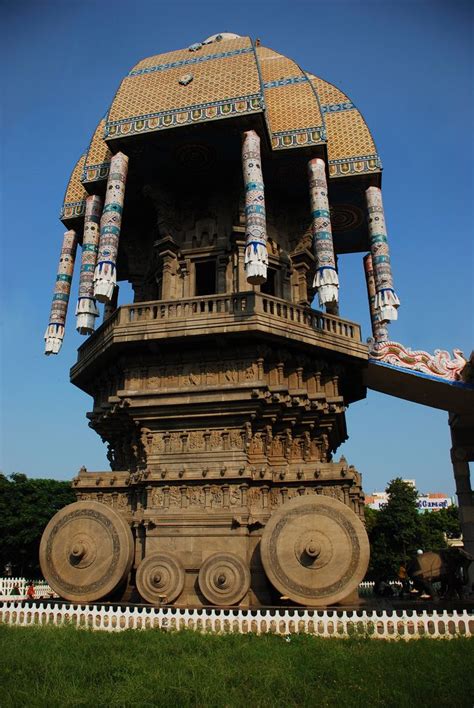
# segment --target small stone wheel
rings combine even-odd
[[[165,553],[153,553],[144,559],[140,564],[137,570],[136,577],[136,586],[142,598],[153,605],[165,604],[169,604],[175,600],[183,591],[185,579],[185,571],[180,561],[172,555]]]
[[[89,602],[98,600],[107,596],[127,577],[133,563],[134,541],[130,528],[124,519],[110,507],[95,501],[79,501],[65,507],[55,514],[44,530],[40,545],[40,563],[43,575],[53,590],[62,597],[73,602]]]
[[[315,495],[295,498],[287,502],[271,516],[263,532],[260,549],[263,566],[270,581],[283,596],[303,605],[318,607],[337,603],[354,591],[365,575],[368,565],[370,552],[368,538],[363,524],[351,509],[341,502],[331,497]]]
[[[198,579],[200,590],[208,601],[212,604],[221,606],[232,605],[240,601],[248,591],[250,586],[250,571],[240,557],[231,553],[219,552],[212,555],[205,560],[200,570]]]

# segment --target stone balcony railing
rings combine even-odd
[[[111,345],[163,339],[236,333],[247,333],[257,331],[267,335],[301,342],[367,360],[367,348],[361,341],[360,326],[348,320],[257,292],[238,293],[196,297],[179,300],[143,302],[124,306],[117,309],[79,349],[77,363],[70,372],[73,378],[106,349]]]

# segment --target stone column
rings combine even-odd
[[[102,198],[96,195],[89,195],[86,200],[80,276],[78,301],[76,308],[76,330],[83,335],[91,334],[95,328],[95,319],[100,315],[94,297],[94,273],[96,265],[100,232],[99,226],[102,209]]]
[[[178,276],[178,258],[179,248],[171,236],[166,236],[155,242],[154,246],[160,270],[161,284],[161,300],[171,300],[177,297],[175,284]],[[194,284],[190,273],[188,277],[189,281],[189,287],[192,288]]]
[[[380,311],[375,306],[376,289],[373,268],[372,258],[371,254],[367,254],[363,259],[369,305],[371,319],[372,331],[375,343],[386,341],[388,340],[388,330],[385,321],[382,321]]]
[[[470,481],[470,473],[468,460],[463,448],[453,447],[451,451],[451,457],[456,487],[456,494],[458,499],[459,509],[459,517],[463,539],[464,549],[473,556],[474,554],[474,509],[473,494]],[[471,563],[469,570],[469,590],[470,594],[474,594],[474,563]]]
[[[311,262],[309,259],[309,254],[302,251],[292,254],[293,278],[294,292],[291,298],[294,302],[304,305],[311,305],[311,300],[308,293],[308,275],[311,268]]]
[[[370,247],[372,259],[376,293],[374,303],[375,309],[379,311],[381,321],[386,322],[397,319],[397,312],[400,302],[393,288],[393,282],[382,198],[381,189],[377,187],[369,187],[366,191],[366,196],[368,215],[368,223]]]
[[[459,507],[459,516],[464,545],[464,549],[474,557],[474,497],[471,485],[469,461],[474,461],[474,414],[458,414],[450,413],[449,420],[452,442],[451,457],[456,487],[456,491]],[[471,563],[469,571],[469,591],[474,594],[474,563]]]
[[[181,280],[181,293],[179,293],[183,298],[187,298],[191,296],[190,289],[190,281],[189,274],[190,276],[189,260],[184,258],[178,261],[178,268],[179,276]]]
[[[174,299],[174,293],[175,259],[174,255],[165,254],[163,257],[162,274],[162,299],[165,300]]]
[[[60,350],[64,336],[66,318],[70,294],[71,285],[75,259],[77,248],[77,233],[73,230],[69,230],[64,234],[56,279],[48,326],[44,335],[45,341],[45,355],[57,354]]]
[[[112,157],[106,191],[104,207],[100,223],[100,237],[97,264],[94,276],[94,295],[99,302],[106,302],[110,300],[113,294],[116,283],[116,268],[120,234],[126,181],[128,169],[128,157],[120,152]]]
[[[338,296],[339,282],[336,267],[331,225],[328,197],[328,190],[326,176],[326,166],[324,160],[316,158],[309,161],[308,167],[312,222],[313,247],[316,264],[316,272],[313,284],[317,291],[320,306],[326,306],[327,311],[337,314],[338,310]]]
[[[256,285],[265,283],[267,275],[268,255],[266,243],[266,220],[263,177],[261,165],[260,144],[260,139],[255,131],[251,130],[243,133],[242,158],[242,163],[245,188],[246,245],[245,258],[245,267],[248,284]]]
[[[230,292],[243,292],[249,290],[246,278],[245,269],[245,253],[246,247],[245,230],[240,227],[234,227],[231,237],[233,263],[232,264],[233,271],[232,278],[232,287],[230,288]]]
[[[225,293],[227,287],[226,278],[226,274],[228,262],[228,256],[225,254],[218,256],[217,261],[217,266],[216,270],[217,272],[217,293]]]

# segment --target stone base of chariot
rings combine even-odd
[[[239,479],[182,480],[179,476],[163,481],[157,473],[89,473],[82,470],[75,482],[79,501],[62,509],[49,522],[41,541],[40,560],[44,577],[61,597],[73,602],[92,602],[102,600],[142,602],[153,605],[240,607],[284,606],[289,605],[316,607],[358,603],[357,587],[366,573],[369,557],[369,545],[362,519],[362,507],[358,473],[343,462],[323,465],[312,480],[304,479],[303,464],[293,476],[290,471],[279,483],[259,478],[260,474],[244,471]]]

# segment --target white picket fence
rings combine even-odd
[[[364,581],[359,584],[358,589],[358,593],[361,598],[373,597],[375,594],[374,589],[376,584],[372,581]],[[397,594],[402,590],[403,586],[400,581],[389,581],[389,585],[394,593]]]
[[[27,590],[29,583],[27,579],[21,578],[0,577],[0,602],[10,600],[25,599]],[[35,598],[43,598],[58,597],[46,581],[34,581]],[[19,594],[12,595],[14,587],[17,587]]]
[[[19,597],[26,597],[26,592],[28,585],[28,581],[24,578],[16,578],[0,577],[0,601],[8,600],[12,595],[13,586],[17,585],[19,589],[20,593]],[[59,597],[45,581],[34,581],[35,598],[48,597]],[[359,584],[359,597],[372,597],[374,594],[374,582],[366,581]],[[396,592],[401,588],[401,584],[396,581],[391,581],[390,584]]]
[[[20,602],[0,602],[0,622],[12,625],[22,626],[51,624],[56,625],[72,624],[73,626],[107,631],[121,631],[131,629],[190,630],[215,633],[271,633],[288,636],[299,633],[304,633],[324,637],[368,636],[381,639],[450,638],[458,636],[474,636],[474,615],[466,611],[345,611],[287,610],[199,609],[122,607],[79,605],[60,605],[56,603],[24,604]]]

